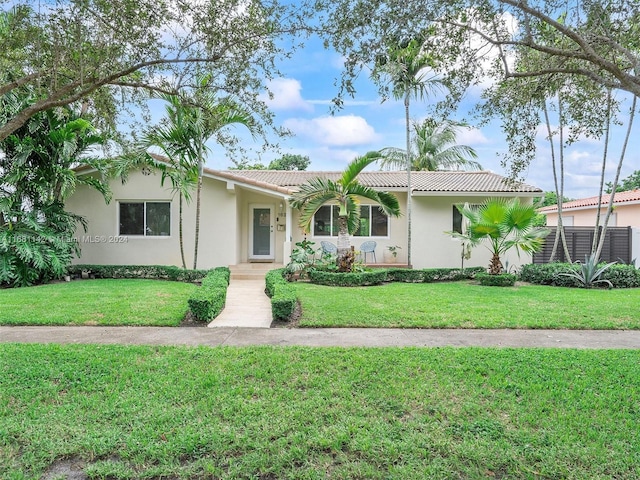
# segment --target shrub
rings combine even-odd
[[[208,275],[203,279],[201,285],[190,297],[188,301],[189,308],[197,321],[208,321],[218,316],[225,305],[227,288],[229,283],[230,273],[228,268],[224,267],[220,267],[210,271]]]
[[[546,264],[532,264],[524,265],[520,273],[520,280],[535,284],[539,284],[566,287],[580,287],[581,285],[578,279],[559,274],[571,271],[579,272],[580,264],[556,263]],[[632,265],[617,264],[612,266],[601,274],[600,278],[611,282],[614,288],[636,288],[640,287],[640,271]]]
[[[478,273],[475,277],[481,285],[486,286],[502,286],[500,287],[512,286],[515,284],[517,277],[515,274],[510,274],[506,273],[494,275],[491,275],[487,273]]]
[[[273,320],[282,320],[286,321],[290,319],[295,310],[297,303],[297,294],[294,286],[288,283],[278,283],[275,289],[275,294],[271,297],[272,315]]]
[[[174,266],[152,265],[98,265],[80,264],[69,266],[68,271],[69,275],[79,275],[83,272],[88,272],[98,278],[111,278],[113,279],[130,278],[158,279],[191,283],[203,279],[209,272],[209,270],[187,270]],[[218,267],[223,269],[228,267]]]
[[[312,283],[331,286],[361,286],[378,285],[387,280],[387,271],[383,269],[371,271],[352,273],[329,272],[314,270],[309,271],[309,278]]]
[[[297,304],[297,297],[295,287],[288,282],[284,276],[286,272],[285,268],[270,270],[265,276],[266,292],[271,299],[272,313],[273,320],[289,320],[294,311]]]
[[[275,290],[276,284],[281,283],[285,283],[286,281],[284,277],[285,272],[285,268],[281,268],[268,271],[265,276],[266,293],[269,297],[273,297]]]
[[[423,282],[428,283],[440,281],[456,281],[475,278],[477,274],[486,272],[486,267],[472,267],[463,269],[455,268],[434,268],[422,270],[423,274]]]
[[[424,280],[424,271],[420,270],[416,270],[405,268],[391,268],[387,270],[387,281],[394,282],[417,283],[422,283]]]

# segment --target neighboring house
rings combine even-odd
[[[294,244],[306,238],[320,247],[321,240],[337,242],[336,209],[328,205],[321,208],[315,216],[312,230],[306,237],[298,226],[298,213],[289,206],[288,199],[299,186],[314,177],[339,178],[342,172],[276,171],[256,170],[220,171],[204,169],[198,267],[202,268],[251,262],[286,263]],[[127,184],[112,180],[113,201],[107,205],[99,193],[82,185],[67,202],[67,210],[87,218],[88,232],[77,231],[82,254],[77,263],[100,264],[148,264],[181,265],[178,235],[178,200],[167,185],[160,187],[160,173],[141,171],[131,173]],[[525,203],[542,194],[541,189],[525,184],[513,185],[500,176],[490,172],[412,172],[412,263],[415,268],[460,266],[461,244],[443,232],[461,228],[461,219],[455,205],[467,203],[480,203],[487,197],[520,197]],[[407,172],[372,171],[362,173],[358,178],[362,184],[398,195],[403,215],[398,218],[387,218],[373,205],[362,203],[362,226],[351,241],[356,249],[366,240],[376,241],[376,258],[380,263],[388,246],[400,246],[397,262],[406,263],[407,227],[406,213],[407,197]],[[192,267],[195,217],[195,199],[184,207],[184,241],[187,266]],[[466,266],[488,265],[490,256],[486,249],[476,248]],[[529,256],[520,259],[514,253],[504,259],[511,265],[531,262]],[[86,169],[83,174],[96,174]]]
[[[615,193],[612,213],[607,226],[623,226],[640,227],[640,190],[635,190]],[[563,225],[568,227],[573,226],[588,226],[595,227],[598,201],[598,196],[595,196],[563,203],[562,207]],[[541,208],[538,212],[547,216],[547,226],[558,226],[558,204]],[[602,194],[600,224],[603,225],[611,194]]]

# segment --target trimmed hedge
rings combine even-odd
[[[227,289],[230,277],[230,270],[226,267],[219,267],[210,271],[208,275],[203,279],[200,287],[192,294],[188,300],[189,309],[198,321],[208,321],[218,316],[225,306]]]
[[[266,293],[271,298],[272,316],[273,320],[279,320],[288,321],[294,313],[298,301],[295,286],[289,283],[284,277],[285,268],[270,270],[265,276]]]
[[[80,264],[68,266],[68,275],[80,275],[85,271],[97,278],[109,278],[114,279],[133,278],[156,279],[193,283],[202,279],[208,274],[209,270],[186,270],[179,267],[158,265],[101,265]]]
[[[387,270],[382,269],[358,273],[347,273],[331,272],[315,270],[310,270],[309,275],[310,281],[315,284],[334,286],[363,286],[378,285],[387,280]]]
[[[475,278],[478,280],[481,285],[486,286],[499,286],[501,287],[514,286],[517,278],[518,277],[514,274],[503,273],[498,275],[491,275],[485,272],[476,274]]]
[[[486,268],[482,267],[473,267],[464,269],[454,268],[433,268],[417,270],[402,268],[392,268],[387,270],[387,281],[395,282],[418,283],[422,282],[427,283],[442,281],[453,281],[469,279],[473,279],[476,274],[486,272]]]
[[[522,267],[520,274],[520,280],[535,284],[548,285],[566,287],[581,287],[580,282],[574,278],[558,274],[572,271],[578,272],[580,268],[579,264],[560,263],[556,262],[547,264],[529,264]],[[640,287],[640,270],[631,265],[621,264],[615,264],[605,271],[600,278],[610,281],[614,288],[636,288]]]

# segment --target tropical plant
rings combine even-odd
[[[105,160],[91,156],[92,149],[103,144],[105,140],[93,127],[89,121],[83,118],[69,106],[46,111],[32,117],[26,125],[0,143],[0,285],[24,286],[62,276],[74,256],[79,254],[78,242],[74,238],[78,223],[85,226],[83,219],[64,210],[64,202],[79,184],[86,184],[98,190],[108,200],[110,190],[99,173],[105,171]],[[32,95],[7,94],[0,98],[0,107],[4,113],[19,110],[34,100]],[[82,165],[89,166],[97,170],[98,175],[77,175],[75,168]]]
[[[316,251],[314,248],[315,243],[306,239],[296,243],[296,247],[292,250],[289,263],[284,267],[284,274],[287,280],[292,280],[297,273],[299,278],[304,278],[308,275],[308,270],[314,266]]]
[[[474,160],[477,156],[475,150],[468,146],[455,144],[458,129],[466,125],[451,121],[445,121],[439,124],[433,119],[427,119],[420,123],[413,122],[414,133],[412,149],[410,153],[412,171],[464,170],[481,170],[482,166]],[[388,147],[381,150],[383,157],[379,163],[382,168],[393,170],[406,168],[407,150],[392,147]]]
[[[378,191],[360,184],[357,177],[362,170],[376,161],[380,158],[379,152],[370,152],[363,156],[358,157],[350,163],[337,181],[319,177],[310,180],[294,193],[290,202],[292,207],[300,210],[299,226],[306,232],[310,231],[312,220],[317,211],[326,203],[333,202],[339,206],[339,216],[338,221],[339,229],[337,245],[338,249],[338,256],[337,261],[341,271],[352,271],[354,261],[349,235],[355,233],[360,225],[360,198],[366,198],[377,203],[381,212],[388,216],[400,217],[400,207],[397,199],[393,194]]]
[[[466,231],[462,233],[451,231],[446,233],[467,242],[474,247],[486,240],[492,256],[489,267],[489,273],[493,275],[501,274],[503,267],[500,256],[514,247],[519,254],[521,250],[528,253],[534,253],[540,249],[549,231],[543,228],[534,226],[534,220],[536,212],[535,206],[520,203],[519,199],[489,198],[479,206],[473,207],[466,204],[457,208],[468,222]]]
[[[585,288],[590,288],[599,283],[603,283],[607,285],[609,289],[613,288],[613,284],[609,280],[600,278],[602,274],[618,262],[612,262],[604,264],[599,264],[596,255],[592,254],[585,257],[584,263],[576,262],[580,267],[578,271],[570,271],[558,273],[558,275],[569,277],[576,280]]]
[[[388,246],[387,249],[394,258],[396,258],[398,254],[398,250],[402,248],[399,246],[395,245],[393,246]]]
[[[423,35],[419,35],[412,39],[400,41],[394,39],[387,46],[387,54],[378,57],[372,76],[377,83],[384,77],[388,78],[392,85],[391,93],[396,100],[403,99],[405,111],[405,142],[406,146],[404,162],[400,161],[401,166],[407,170],[407,263],[411,265],[412,200],[411,172],[412,168],[410,129],[410,103],[412,98],[421,100],[440,87],[441,83],[437,75],[427,69],[433,66],[433,58],[423,48],[424,40]]]
[[[205,154],[210,151],[205,143],[225,127],[235,124],[245,125],[253,135],[256,124],[251,114],[230,97],[218,98],[208,87],[210,79],[206,76],[199,79],[199,87],[191,96],[161,95],[160,97],[168,103],[167,110],[168,120],[146,139],[150,146],[158,146],[173,159],[171,167],[178,168],[172,173],[165,173],[163,180],[168,177],[172,183],[174,190],[187,200],[190,199],[190,194],[195,182],[196,196],[196,211],[193,270],[197,268],[197,264],[201,210],[201,195]]]

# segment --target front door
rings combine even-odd
[[[270,205],[250,205],[250,227],[249,260],[274,260],[274,206]]]

